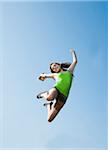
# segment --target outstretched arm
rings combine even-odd
[[[77,63],[77,57],[75,52],[74,49],[70,49],[71,54],[73,59],[73,61],[69,67],[68,69],[72,74]]]
[[[47,78],[51,78],[55,79],[55,73],[49,74],[42,73],[42,75],[41,73],[38,79],[43,81]]]

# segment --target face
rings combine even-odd
[[[51,65],[51,69],[56,73],[60,72],[61,68],[62,67],[58,64],[54,63]]]

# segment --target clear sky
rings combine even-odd
[[[62,149],[65,150],[106,150],[107,113],[107,49],[108,51],[107,43],[108,39],[107,38],[108,32],[107,28],[108,18],[108,2],[4,2],[6,3],[0,2],[0,73],[0,146],[0,150],[51,150],[49,149],[58,150]],[[43,82],[37,80],[38,75],[43,72],[48,73],[50,72],[49,68],[49,64],[54,61],[67,61],[71,62],[72,58],[69,51],[70,47],[75,48],[78,59],[78,63],[75,69],[75,75],[73,83],[67,103],[52,123],[47,123],[47,110],[43,106],[44,100],[39,101],[35,98],[36,94],[44,90],[50,89],[53,85],[54,81],[50,79]]]

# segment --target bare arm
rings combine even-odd
[[[50,78],[55,79],[56,73],[47,74],[43,73],[41,74],[40,75],[38,79],[44,81],[46,78]]]
[[[70,50],[73,60],[71,64],[68,69],[72,74],[77,63],[77,57],[75,52],[74,49],[70,49]]]

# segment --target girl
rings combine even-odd
[[[57,63],[55,62],[50,64],[50,66],[51,74],[43,74],[45,73],[40,74],[39,79],[43,81],[47,78],[51,78],[55,80],[56,83],[55,84],[49,91],[46,91],[39,94],[37,96],[38,99],[43,98],[44,98],[48,101],[50,101],[50,103],[45,103],[44,106],[47,106],[48,114],[48,122],[51,122],[57,115],[66,102],[66,101],[68,97],[72,82],[73,76],[73,72],[75,67],[77,63],[77,58],[74,50],[72,49],[70,49],[71,55],[72,53],[73,61],[72,63],[62,63],[64,64]],[[54,104],[53,101],[55,98],[56,102]]]

